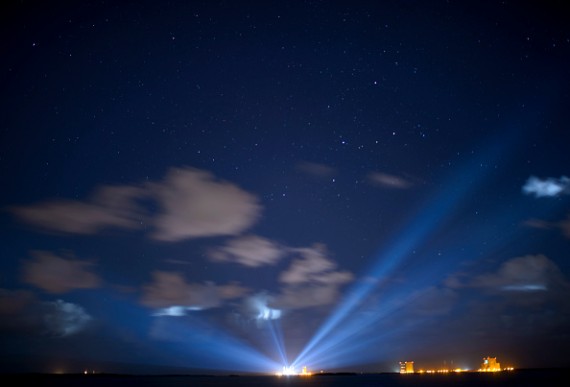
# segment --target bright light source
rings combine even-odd
[[[275,374],[278,376],[290,376],[297,375],[297,374],[294,369],[294,366],[283,366],[282,371]]]

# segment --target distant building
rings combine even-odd
[[[496,357],[492,358],[493,357],[485,357],[484,359],[483,357],[483,362],[481,365],[480,371],[487,372],[494,372],[499,371],[501,370],[499,361],[498,363]]]
[[[404,374],[405,373],[414,373],[414,366],[413,368],[414,362],[412,361],[408,361],[404,362],[400,362],[400,373]]]

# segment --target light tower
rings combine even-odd
[[[414,368],[413,366],[414,362],[412,361],[406,361],[404,362],[400,362],[400,372],[401,374],[414,373]]]
[[[480,371],[487,372],[494,372],[499,371],[501,370],[499,361],[498,363],[496,357],[492,358],[493,357],[485,357],[484,359],[483,357],[483,362],[481,365]]]

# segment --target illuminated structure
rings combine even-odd
[[[304,366],[301,373],[297,373],[294,368],[294,366],[283,366],[282,372],[277,372],[276,375],[281,377],[282,376],[310,376],[313,374],[307,370],[307,366]]]
[[[408,361],[406,362],[400,362],[400,372],[401,374],[414,373],[414,362],[412,361]]]
[[[492,358],[493,357],[485,357],[484,359],[483,357],[483,362],[479,371],[486,372],[494,372],[501,371],[500,365],[497,361],[496,357]]]

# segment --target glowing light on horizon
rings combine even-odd
[[[300,373],[296,372],[294,364],[289,366],[284,366],[282,367],[282,371],[276,373],[277,376],[310,376],[313,374],[312,373],[308,371],[307,366],[303,366],[302,370]]]

